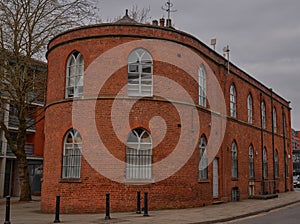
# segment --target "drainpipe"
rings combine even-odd
[[[261,106],[263,101],[262,100],[262,93],[260,93],[260,109],[261,131],[261,154],[262,162],[261,160],[262,168],[262,194],[265,194],[265,190],[264,175],[264,165],[263,156],[264,158],[263,154],[264,148],[263,129],[262,114],[262,108]]]
[[[273,112],[274,108],[273,101],[273,93],[272,88],[270,89],[271,93],[271,106],[272,110],[271,108],[272,126],[272,144],[273,160],[273,176],[274,180],[273,191],[274,195],[276,192],[276,177],[275,170],[276,166],[275,161],[275,154],[274,137],[275,135],[274,130],[275,126],[274,128],[274,116]]]
[[[283,137],[284,143],[283,142],[284,150],[284,179],[285,187],[285,191],[287,191],[287,182],[286,184],[287,178],[287,164],[286,159],[287,161],[286,145],[286,120],[284,110],[284,108],[282,104],[282,114],[283,130],[283,135],[284,139]]]

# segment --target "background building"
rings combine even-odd
[[[300,131],[298,131],[292,130],[292,144],[293,162],[293,175],[295,176],[300,175]]]
[[[33,118],[29,118],[26,120],[29,128],[27,129],[25,150],[27,155],[29,175],[31,190],[32,194],[39,195],[41,194],[41,185],[44,144],[44,120],[38,122],[43,112],[45,94],[41,94],[27,109],[40,114],[37,119]],[[11,150],[5,137],[4,131],[0,130],[0,197],[4,197],[8,195],[13,196],[19,196],[20,190],[16,156]],[[15,144],[16,144],[16,138],[19,122],[16,109],[7,101],[6,105],[1,105],[0,118],[8,129]],[[44,62],[32,60],[32,74],[37,76],[41,73],[45,73],[47,66]],[[44,90],[44,85],[40,88],[36,88],[36,90]],[[1,97],[5,97],[2,91]]]
[[[149,192],[150,209],[171,208],[180,208],[202,206],[220,201],[233,201],[261,194],[270,194],[292,190],[291,127],[290,107],[287,101],[249,75],[194,37],[171,27],[171,21],[155,21],[151,24],[138,24],[127,16],[115,23],[82,27],[60,34],[49,43],[48,52],[48,77],[45,119],[45,147],[41,207],[43,211],[54,211],[56,194],[60,194],[62,202],[61,207],[62,212],[96,212],[105,210],[105,193],[111,192],[111,205],[114,211],[134,211],[136,204],[136,190]],[[192,154],[179,169],[167,178],[160,178],[185,157],[186,153]],[[180,153],[163,168],[157,169],[157,163],[173,156],[179,146]],[[163,124],[167,132],[157,135],[152,129]],[[115,166],[116,162],[113,158],[123,162],[123,166]],[[214,145],[215,139],[220,137],[220,145]],[[224,111],[222,111],[222,97],[224,98]],[[217,95],[218,87],[223,96]],[[224,127],[224,136],[220,135]],[[170,80],[162,85],[163,80]],[[125,109],[131,104],[130,110]],[[220,125],[215,126],[215,120]],[[162,97],[162,93],[169,97]]]

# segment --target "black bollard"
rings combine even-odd
[[[60,223],[59,217],[60,213],[60,195],[57,195],[56,198],[56,205],[55,218],[54,223]]]
[[[148,192],[144,192],[144,212],[143,216],[149,216],[148,211]]]
[[[111,219],[110,214],[110,195],[108,192],[106,195],[106,213],[105,220],[107,220]]]
[[[137,191],[137,207],[136,214],[141,214],[141,209],[140,202],[141,200],[140,191]]]
[[[6,213],[5,220],[4,224],[11,224],[10,219],[10,196],[7,196],[6,199]]]

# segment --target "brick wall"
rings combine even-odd
[[[112,211],[134,211],[136,204],[135,198],[137,190],[149,192],[150,209],[195,207],[210,204],[215,200],[231,200],[231,192],[234,187],[239,187],[242,200],[249,196],[249,147],[251,143],[254,149],[255,185],[255,194],[261,193],[262,167],[262,146],[267,147],[268,169],[268,180],[273,180],[272,112],[271,91],[266,87],[233,65],[228,76],[224,59],[192,36],[175,30],[144,25],[99,25],[80,29],[64,33],[51,41],[49,45],[48,62],[47,105],[45,115],[45,147],[41,207],[43,211],[54,211],[56,194],[61,194],[61,212],[96,212],[105,210],[105,194],[110,191]],[[95,156],[105,148],[117,159],[125,161],[127,130],[122,122],[112,125],[112,115],[129,122],[131,130],[141,127],[151,132],[151,119],[156,116],[161,116],[164,120],[167,133],[160,143],[156,144],[160,136],[153,136],[153,153],[152,162],[156,163],[171,155],[177,144],[181,135],[189,135],[193,128],[182,122],[181,115],[191,122],[197,112],[201,130],[193,141],[198,142],[203,133],[208,140],[219,133],[211,133],[212,116],[219,117],[226,126],[226,132],[220,148],[215,156],[219,159],[219,198],[213,198],[213,164],[208,165],[208,181],[198,181],[199,150],[197,144],[184,150],[191,152],[191,156],[181,169],[168,178],[155,183],[134,186],[113,181],[102,175],[97,168],[97,162],[103,161]],[[190,73],[175,65],[158,59],[163,53],[167,58],[172,51],[160,52],[154,47],[142,45],[151,53],[154,60],[154,97],[141,99],[133,105],[127,118],[122,106],[132,100],[125,96],[114,100],[117,94],[127,84],[127,57],[123,57],[124,52],[120,52],[120,56],[108,63],[107,67],[117,64],[125,64],[114,72],[99,91],[98,79],[107,72],[89,68],[93,62],[108,50],[133,40],[140,40],[144,38],[151,39],[163,39],[162,45],[173,42],[182,44],[174,60],[186,60],[185,50],[189,49],[201,58],[195,64],[204,63],[209,76],[215,76],[224,94],[227,111],[229,115],[229,91],[231,83],[236,86],[237,96],[237,118],[230,118],[225,114],[219,115],[210,109],[213,99],[206,108],[199,106],[194,107],[185,102],[182,90],[178,89],[172,97],[173,104],[158,96],[161,90],[155,87],[160,85],[158,76],[165,77],[177,82],[188,94],[196,105],[198,100],[197,66],[191,68]],[[77,129],[83,137],[83,154],[80,180],[61,180],[63,145],[64,137],[67,131],[74,126],[74,121],[72,100],[65,99],[66,71],[67,57],[75,50],[79,51],[84,58],[86,72],[84,97],[73,102],[81,109],[76,119],[85,124]],[[279,161],[279,176],[276,180],[276,191],[281,192],[292,189],[292,160],[287,158],[289,166],[289,178],[284,177],[284,148],[291,156],[291,143],[290,112],[288,103],[273,92],[273,104],[277,112],[277,132],[274,136],[274,149],[278,149]],[[238,179],[231,179],[231,145],[235,139],[238,153]],[[250,92],[253,98],[253,125],[247,124],[247,97]],[[266,105],[266,130],[260,129],[260,100],[261,96]],[[287,136],[285,142],[283,137],[282,110],[285,112],[287,121]],[[124,141],[118,138],[114,130],[118,129]],[[180,114],[175,107],[183,108],[184,113]],[[98,98],[91,98],[95,90]],[[114,105],[115,113],[110,114]],[[208,79],[208,86],[213,88]],[[98,135],[103,140],[100,144]],[[95,123],[96,129],[91,128]]]

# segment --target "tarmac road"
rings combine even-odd
[[[274,210],[270,212],[264,213],[251,217],[246,218],[242,220],[229,222],[231,223],[238,224],[259,224],[257,223],[266,224],[283,224],[281,223],[288,224],[295,224],[300,223],[300,203],[299,203],[292,205],[279,209]]]

